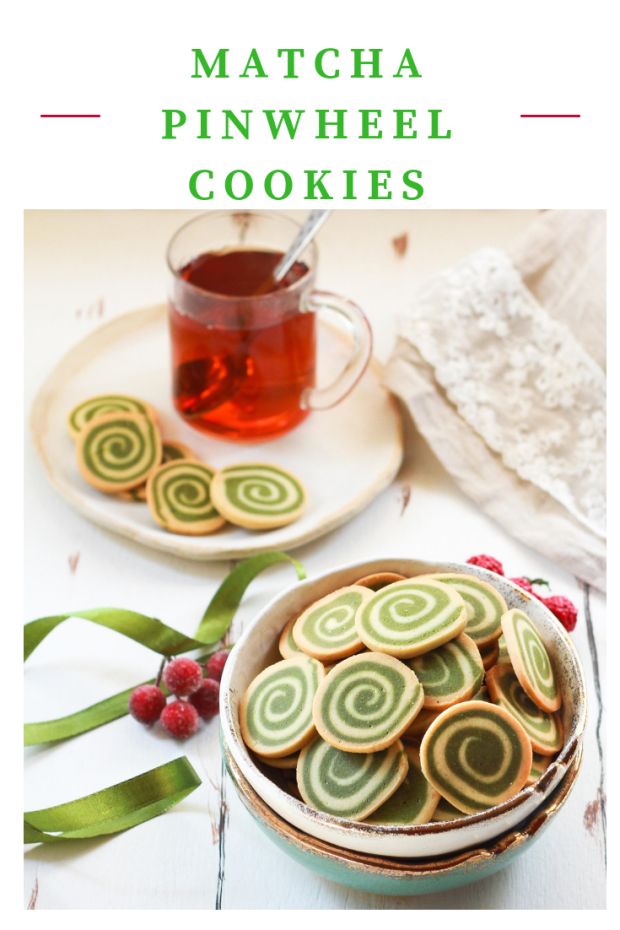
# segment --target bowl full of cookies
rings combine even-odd
[[[568,634],[542,602],[503,577],[478,566],[394,558],[347,565],[296,585],[271,601],[237,643],[226,666],[221,687],[222,740],[229,765],[275,817],[332,848],[402,860],[443,856],[488,843],[526,821],[552,797],[580,756],[586,713],[586,697],[580,661]]]

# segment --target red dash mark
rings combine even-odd
[[[520,118],[580,118],[582,114],[573,114],[557,113],[553,114],[541,113],[527,113],[525,114],[520,114]]]
[[[78,113],[74,114],[58,113],[53,113],[51,114],[40,114],[40,118],[100,118],[101,114],[86,114]]]

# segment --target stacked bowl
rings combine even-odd
[[[582,669],[569,635],[541,602],[504,578],[476,566],[453,563],[433,563],[398,558],[377,560],[346,566],[292,587],[271,601],[238,641],[226,665],[221,686],[221,716],[223,751],[227,767],[241,800],[263,830],[292,857],[327,878],[355,888],[376,893],[406,895],[426,893],[465,884],[498,871],[533,844],[564,804],[579,772],[586,715],[586,699]],[[364,577],[392,572],[407,578],[449,573],[469,574],[491,585],[511,609],[518,608],[530,618],[549,653],[562,699],[561,712],[564,734],[563,748],[537,780],[498,805],[453,820],[416,824],[387,824],[351,821],[311,808],[288,790],[245,746],[240,727],[240,704],[250,684],[263,669],[280,659],[276,645],[285,626],[321,598]]]

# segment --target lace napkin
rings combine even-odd
[[[604,359],[604,278],[598,257],[604,254],[603,214],[559,212],[544,216],[510,256],[497,249],[483,249],[433,280],[418,294],[410,311],[398,319],[398,341],[386,369],[386,385],[401,398],[433,451],[464,491],[506,530],[600,589],[605,588],[605,375],[594,356]],[[578,339],[571,328],[579,333],[586,318],[588,340]],[[538,301],[532,290],[542,293],[545,304]],[[592,230],[602,230],[603,242]],[[588,277],[598,279],[588,288]],[[556,249],[563,237],[564,249]]]

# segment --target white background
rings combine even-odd
[[[202,166],[221,172],[239,164],[257,174],[282,164],[294,172],[317,167],[422,167],[427,191],[419,207],[611,207],[613,153],[612,2],[475,2],[382,3],[368,8],[358,3],[241,3],[225,6],[192,2],[170,4],[109,2],[99,6],[68,2],[24,4],[4,35],[3,84],[8,102],[4,124],[6,164],[3,174],[7,298],[3,396],[13,401],[21,378],[16,349],[20,341],[21,216],[23,208],[195,207],[186,189],[188,173]],[[397,107],[443,107],[455,137],[449,141],[289,143],[264,149],[245,143],[160,140],[163,106],[255,107]],[[411,47],[424,78],[397,92],[390,81],[219,81],[191,81],[189,49],[228,46],[243,51],[254,45],[267,52],[281,46],[382,47],[397,59],[405,44]],[[17,492],[8,504],[4,545],[13,561],[21,545],[21,515]],[[8,560],[8,629],[19,639],[19,567]],[[26,564],[27,589],[53,597],[45,567]],[[61,111],[102,112],[101,121],[41,121],[40,112]],[[581,120],[519,120],[519,112],[581,112]],[[7,456],[5,466],[10,487],[21,487],[21,457]],[[6,409],[7,434],[20,437],[20,406],[11,402]],[[14,825],[21,809],[20,774],[16,774]],[[610,256],[615,255],[616,214],[610,214]],[[19,745],[19,720],[8,719],[5,727]],[[402,207],[396,199],[379,207]],[[249,205],[266,205],[258,196]],[[285,206],[305,206],[292,199]],[[117,578],[112,560],[110,578]]]

